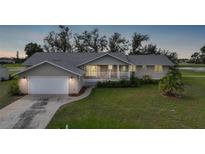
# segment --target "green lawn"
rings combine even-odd
[[[205,67],[205,64],[195,64],[190,63],[186,64],[179,64],[179,67]]]
[[[4,64],[5,67],[24,67],[22,64],[18,63],[14,64]]]
[[[11,103],[21,97],[19,96],[11,96],[8,94],[9,86],[9,85],[11,81],[7,81],[1,82],[0,80],[0,109]]]
[[[183,76],[186,77],[193,77],[191,76],[198,77],[205,77],[205,72],[199,72],[187,70],[181,70]]]
[[[158,85],[145,85],[138,88],[97,88],[93,90],[92,94],[88,97],[82,100],[68,104],[62,107],[56,114],[52,120],[49,124],[47,128],[65,128],[66,124],[67,124],[69,128],[205,128],[205,78],[184,78],[184,80],[186,87],[185,97],[180,99],[174,98],[168,98],[160,95],[158,89]]]
[[[14,75],[16,73],[21,71],[26,67],[24,65],[20,64],[4,64],[3,66],[7,67],[8,70],[10,75]]]

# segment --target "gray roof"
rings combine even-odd
[[[60,52],[54,53],[38,52],[40,53],[36,53],[29,58],[24,62],[24,65],[30,66],[35,65],[44,61],[47,61],[55,64],[60,66],[77,73],[79,74],[83,74],[84,71],[77,67],[80,65],[93,60],[101,57],[108,54],[121,60],[130,64],[143,65],[153,65],[157,64],[166,65],[173,65],[173,64],[166,56],[158,55],[127,55],[120,53],[107,53],[103,52],[99,53],[66,53]]]
[[[34,65],[40,62],[45,61],[49,61],[55,63],[65,63],[65,62],[70,64],[71,65],[76,66],[81,64],[87,61],[89,61],[105,55],[107,54],[109,54],[104,52],[100,53],[66,53],[60,52],[54,53],[38,52],[40,53],[36,53],[24,62],[25,65]],[[126,55],[125,55],[121,53],[109,53],[111,55],[116,57],[120,59],[129,63],[127,58]]]
[[[133,63],[137,65],[164,65],[171,66],[175,65],[165,56],[163,55],[128,55],[128,60]]]

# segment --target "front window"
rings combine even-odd
[[[155,72],[160,73],[164,70],[163,69],[162,65],[155,65],[154,70]]]
[[[126,72],[126,66],[121,66],[121,72]]]
[[[87,65],[86,68],[86,76],[96,77],[97,75],[97,66],[93,65]]]
[[[129,65],[129,71],[132,72],[136,72],[136,65]]]

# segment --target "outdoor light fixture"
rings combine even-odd
[[[26,79],[25,75],[23,78],[24,79]]]
[[[73,79],[73,76],[71,76],[70,79]]]

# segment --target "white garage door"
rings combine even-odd
[[[31,94],[68,94],[68,77],[63,77],[55,76],[57,77],[51,76],[32,76],[28,78],[28,93]]]

